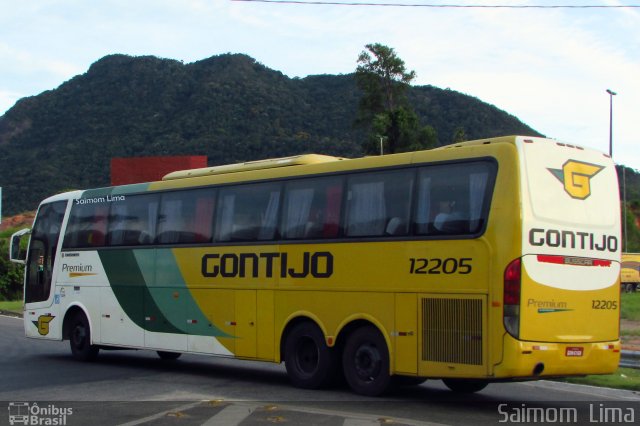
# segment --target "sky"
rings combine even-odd
[[[409,70],[417,72],[413,85],[431,85],[468,94],[510,113],[544,135],[569,143],[609,152],[610,100],[613,104],[613,158],[616,163],[640,170],[640,139],[637,135],[640,125],[640,8],[512,8],[426,7],[417,5],[547,6],[558,5],[640,6],[640,0],[335,0],[331,2],[402,4],[406,6],[356,6],[217,0],[0,0],[0,115],[13,106],[18,99],[54,89],[76,75],[85,73],[92,63],[109,54],[152,55],[190,63],[224,53],[245,53],[268,67],[293,78],[319,74],[346,74],[355,71],[358,54],[370,43],[381,43],[393,48]],[[607,88],[618,94],[610,97]]]

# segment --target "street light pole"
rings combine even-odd
[[[622,209],[623,233],[624,237],[623,244],[623,251],[627,251],[627,223],[626,210],[627,206],[626,197],[626,168],[622,165],[623,177],[623,200]],[[613,120],[612,112],[612,108],[613,96],[618,94],[609,89],[605,90],[610,96],[610,114],[609,137],[609,156],[612,157],[612,118]]]
[[[617,93],[609,89],[605,90],[610,96],[610,116],[609,137],[609,156],[612,157],[612,104],[613,96],[617,95]]]

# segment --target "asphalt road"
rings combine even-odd
[[[311,391],[294,388],[289,383],[282,365],[186,355],[173,362],[161,361],[153,351],[101,351],[97,362],[82,363],[72,360],[67,342],[53,342],[25,339],[21,319],[0,317],[0,408],[0,425],[10,424],[10,420],[28,420],[32,424],[101,425],[264,425],[269,424],[358,426],[382,424],[433,425],[483,425],[508,423],[558,423],[562,420],[569,424],[627,424],[640,422],[640,393],[596,388],[543,381],[536,382],[492,384],[477,394],[462,396],[448,391],[440,381],[428,381],[420,386],[400,389],[382,398],[368,398],[355,395],[343,388]]]

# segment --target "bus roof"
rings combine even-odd
[[[291,166],[317,164],[334,162],[351,159],[341,157],[337,157],[318,154],[305,154],[294,156],[259,160],[223,165],[194,169],[177,171],[169,173],[162,178],[163,181],[168,181],[196,177],[201,177],[241,172],[261,170]],[[436,148],[428,151],[437,151],[468,146],[485,145],[495,143],[509,143],[514,144],[519,136],[502,136],[504,137],[490,138],[479,140],[463,142]],[[543,139],[541,138],[531,138],[534,139]],[[363,157],[363,159],[372,157]]]
[[[217,166],[187,170],[173,172],[168,174],[163,177],[163,181],[220,174],[233,173],[245,171],[283,167],[299,165],[305,165],[345,160],[347,158],[329,156],[316,154],[306,154],[295,156],[260,160]]]

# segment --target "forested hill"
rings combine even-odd
[[[361,144],[366,136],[363,131],[354,127],[360,95],[353,75],[322,75],[291,79],[258,63],[247,55],[225,54],[189,64],[167,59],[110,55],[94,63],[86,73],[75,77],[54,90],[21,100],[0,119],[0,185],[3,189],[3,213],[8,215],[35,208],[41,199],[64,190],[109,185],[110,157],[159,155],[207,155],[211,165],[311,152],[352,157],[361,155]],[[408,92],[408,99],[424,124],[436,128],[439,145],[449,144],[458,128],[463,129],[468,139],[514,134],[539,135],[535,131],[512,116],[471,96],[430,86],[413,86]]]

